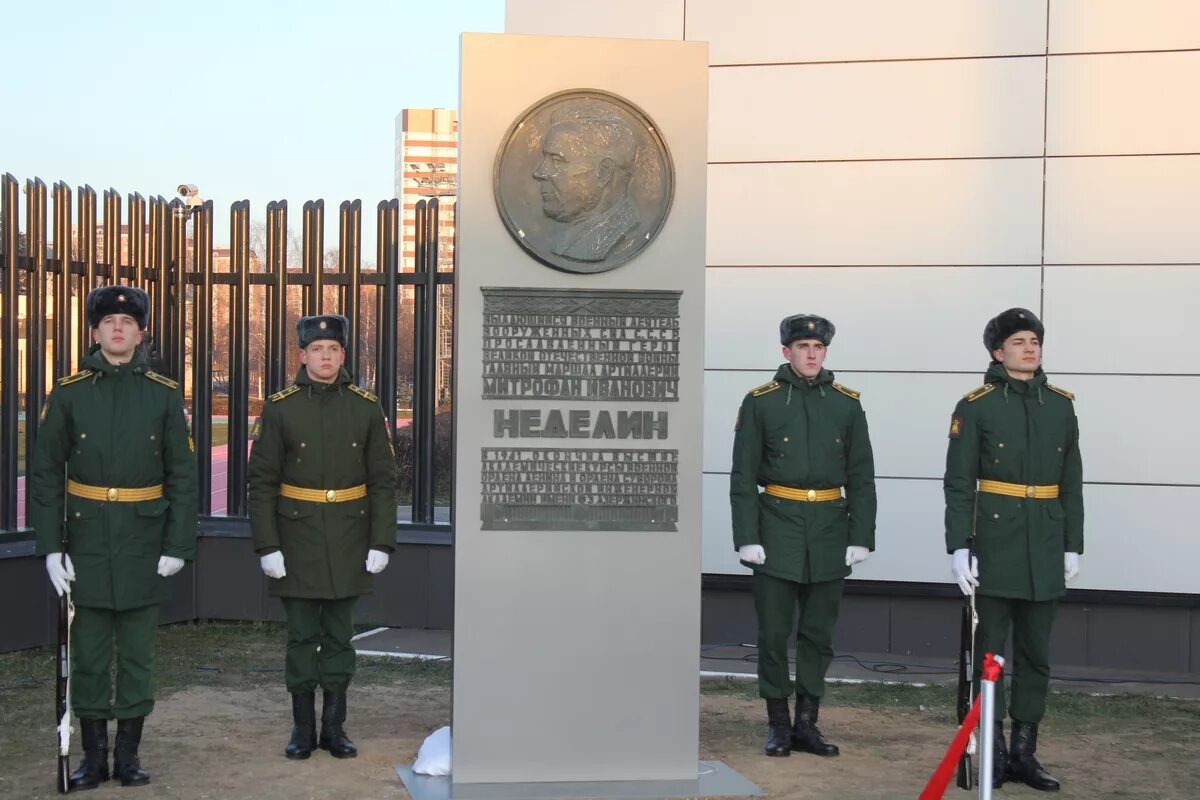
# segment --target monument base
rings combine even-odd
[[[579,798],[591,798],[597,800],[653,800],[692,797],[734,797],[763,796],[762,789],[719,761],[700,761],[697,778],[692,780],[564,782],[490,783],[453,784],[450,776],[429,776],[415,774],[410,766],[397,767],[396,771],[413,800],[575,800]]]

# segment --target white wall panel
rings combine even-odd
[[[729,476],[725,474],[704,474],[703,479],[704,494],[703,504],[702,572],[717,574],[751,574],[750,570],[741,565],[733,548],[729,496]]]
[[[686,5],[688,39],[709,41],[711,64],[728,64],[1036,54],[1044,53],[1046,40],[1046,0],[907,0],[903,3],[890,0],[748,0],[689,0]]]
[[[951,414],[960,397],[981,384],[983,367],[975,374],[867,373],[839,372],[831,362],[839,382],[860,391],[871,437],[877,476],[900,477],[941,478],[944,470],[946,442]],[[705,421],[704,472],[728,472],[730,468],[736,413],[747,391],[771,378],[773,370],[760,373],[705,371]]]
[[[964,269],[937,267],[816,267],[799,269],[738,267],[706,270],[706,369],[771,370],[781,362],[777,323],[788,315],[805,312],[818,313],[832,320],[838,330],[829,352],[831,370],[920,370],[982,372],[988,358],[982,344],[982,333],[987,320],[1009,306],[1038,308],[1041,276],[1040,267],[991,267]]]
[[[1085,539],[1080,574],[1071,586],[1075,588],[1161,592],[1200,593],[1200,533],[1195,518],[1195,510],[1200,501],[1200,488],[1085,485]]]
[[[1046,187],[1045,258],[1048,263],[1099,264],[1128,263],[1200,263],[1200,228],[1192,211],[1200,207],[1200,156],[1146,156],[1051,159],[1047,162]],[[718,204],[714,198],[709,202],[711,220],[713,206]],[[709,263],[714,258],[710,244]]]
[[[1131,154],[1200,152],[1200,56],[1198,52],[1053,57],[1049,60],[1046,144],[1049,155]]]
[[[785,265],[1026,264],[1040,261],[1042,172],[1041,159],[711,165],[709,169],[708,236],[707,249],[709,265]]]
[[[1197,447],[1200,442],[1200,417],[1196,413],[1196,399],[1200,394],[1200,377],[1157,376],[1079,375],[1057,376],[1051,371],[1050,381],[1075,393],[1085,481],[1103,482],[1182,484],[1200,485],[1200,461],[1197,457]],[[1152,410],[1146,411],[1147,404],[1152,404]]]
[[[938,157],[1041,156],[1043,148],[1044,59],[982,59],[966,60],[771,66],[755,66],[710,70],[709,161],[806,160]]]
[[[1193,346],[1197,300],[1200,296],[1200,265],[1123,267],[1103,266],[1046,268],[1044,280],[1044,320],[1047,326],[1046,368],[1066,372],[1114,372],[1200,375],[1200,349]]]
[[[521,34],[659,39],[683,39],[684,0],[607,0],[589,3],[558,0],[505,0],[505,33]]]
[[[1200,48],[1200,3],[1192,0],[1052,0],[1049,11],[1049,34],[1050,52],[1083,52]]]

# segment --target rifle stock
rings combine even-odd
[[[70,774],[69,751],[71,728],[70,719],[70,629],[74,611],[69,593],[64,593],[59,597],[58,620],[58,643],[56,655],[56,706],[57,786],[59,793],[66,794],[70,791],[69,778]]]
[[[964,600],[961,620],[957,696],[957,718],[960,725],[966,717],[972,702],[973,645],[971,599],[968,595]],[[962,789],[969,790],[973,789],[971,754],[965,749],[957,766],[956,785]]]

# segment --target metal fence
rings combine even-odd
[[[23,473],[28,473],[44,400],[55,379],[73,373],[91,343],[83,299],[92,287],[118,283],[144,288],[152,301],[147,345],[158,370],[182,382],[190,415],[200,475],[200,516],[214,513],[214,497],[229,517],[247,514],[246,466],[250,420],[260,411],[263,398],[289,384],[297,357],[294,321],[299,314],[342,313],[351,321],[346,367],[356,380],[377,394],[396,440],[403,504],[397,519],[419,527],[446,524],[450,479],[450,387],[437,385],[439,360],[449,359],[444,332],[452,299],[454,272],[438,268],[453,261],[439,251],[438,208],[453,199],[424,198],[416,203],[416,260],[412,271],[401,271],[401,207],[396,199],[378,202],[376,264],[364,266],[362,254],[362,208],[359,200],[339,204],[337,252],[324,250],[324,200],[303,203],[299,261],[289,260],[288,202],[268,203],[265,224],[253,233],[248,200],[231,206],[228,249],[213,250],[213,202],[190,205],[181,200],[130,194],[123,205],[117,190],[103,191],[103,223],[97,221],[98,195],[89,185],[78,189],[74,206],[71,187],[59,181],[50,189],[38,178],[25,181],[23,228],[19,180],[6,173],[0,179],[0,534],[18,531],[24,496]],[[213,447],[215,428],[224,442]]]

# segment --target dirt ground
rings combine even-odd
[[[399,693],[388,687],[367,687],[354,692],[349,728],[361,750],[358,759],[338,761],[320,751],[307,761],[291,762],[280,755],[290,722],[281,692],[231,691],[205,687],[182,690],[162,700],[148,725],[142,761],[154,776],[150,787],[124,789],[112,782],[86,796],[95,800],[136,797],[173,799],[338,800],[408,797],[394,771],[396,764],[410,764],[424,735],[447,722],[448,694],[443,690]],[[785,759],[769,759],[759,754],[761,726],[758,703],[744,697],[720,695],[702,698],[701,759],[718,759],[760,785],[771,798],[916,798],[947,739],[947,728],[917,714],[834,707],[826,709],[824,729],[844,751],[836,760],[797,754]],[[1066,784],[1060,798],[1200,798],[1195,730],[1176,743],[1145,736],[1123,736],[1116,732],[1046,737],[1043,754],[1046,767]],[[0,795],[14,798],[55,798],[51,758],[35,764],[4,763]],[[1026,787],[1006,786],[998,797],[1041,796]],[[973,796],[951,787],[948,798]]]

